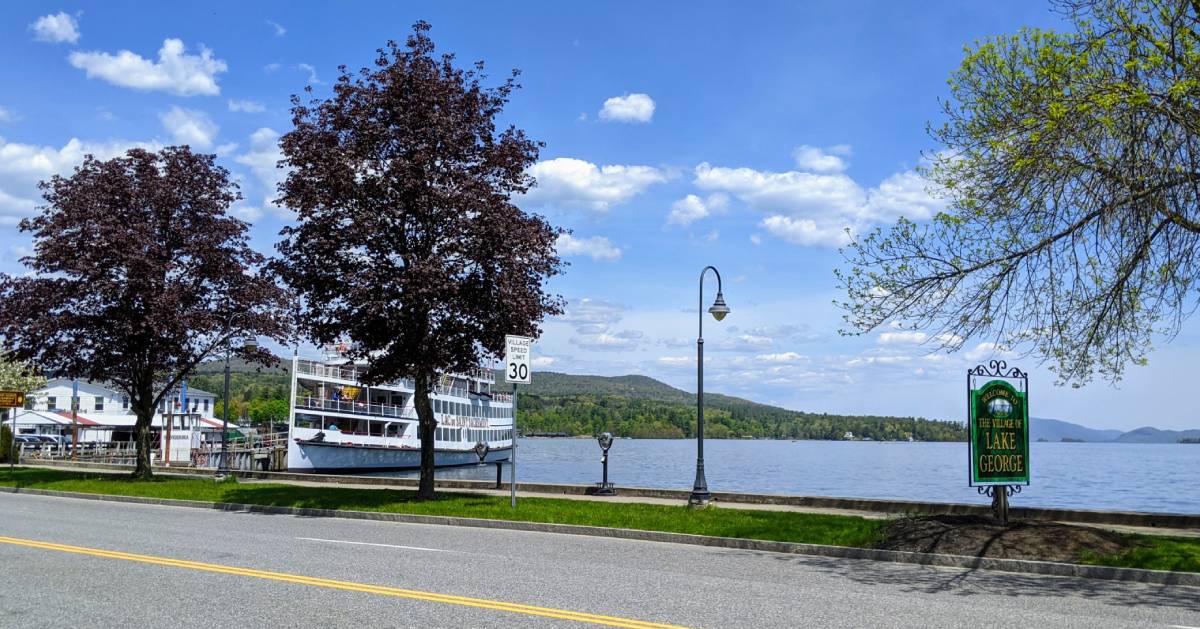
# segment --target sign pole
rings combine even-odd
[[[510,472],[510,507],[516,508],[516,488],[517,484],[516,479],[517,455],[517,393],[518,385],[513,382],[512,393],[512,406],[513,410],[512,429],[512,442]]]
[[[510,506],[515,509],[516,503],[517,426],[517,408],[518,384],[531,384],[531,376],[530,353],[533,338],[513,335],[505,335],[505,353],[504,368],[505,382],[512,383],[512,410],[510,468]]]
[[[78,432],[77,413],[79,405],[78,383],[78,379],[74,378],[72,384],[72,438],[73,442],[72,453],[72,461],[78,461]]]
[[[10,479],[15,472],[14,468],[16,455],[16,437],[18,433],[16,418],[17,415],[16,410],[24,407],[26,403],[25,393],[22,391],[4,390],[0,390],[0,409],[8,410],[10,429],[10,449],[8,454],[10,465]],[[14,477],[14,486],[16,485],[16,481]]]

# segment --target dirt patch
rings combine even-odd
[[[1136,541],[1118,533],[1091,528],[1044,521],[1012,521],[1006,526],[999,526],[993,519],[977,516],[940,515],[914,518],[900,518],[889,523],[881,549],[984,557],[1078,563],[1084,551],[1105,555],[1120,553],[1137,545]]]

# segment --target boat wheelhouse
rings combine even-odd
[[[294,471],[331,472],[357,472],[417,469],[421,466],[417,416],[414,408],[415,383],[410,379],[370,386],[362,384],[363,365],[348,365],[344,359],[331,358],[321,361],[293,357],[287,469]],[[465,374],[447,374],[440,377],[430,396],[437,424],[435,431],[435,463],[439,468],[508,460],[513,446],[513,394],[493,391],[493,372],[480,368]]]

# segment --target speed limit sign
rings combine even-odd
[[[529,337],[506,335],[505,340],[506,349],[505,354],[505,383],[531,384],[530,357],[530,350],[533,339]]]

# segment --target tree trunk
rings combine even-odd
[[[418,419],[419,435],[421,446],[421,461],[419,487],[417,495],[418,499],[433,499],[435,495],[435,448],[434,443],[435,429],[437,424],[429,396],[433,381],[433,377],[427,374],[419,373],[415,379],[415,389],[414,404]]]
[[[136,465],[134,473],[134,478],[147,479],[152,478],[153,474],[151,466],[151,456],[153,448],[151,441],[151,425],[154,412],[154,408],[136,404],[134,408],[137,419],[135,427],[136,451]]]

